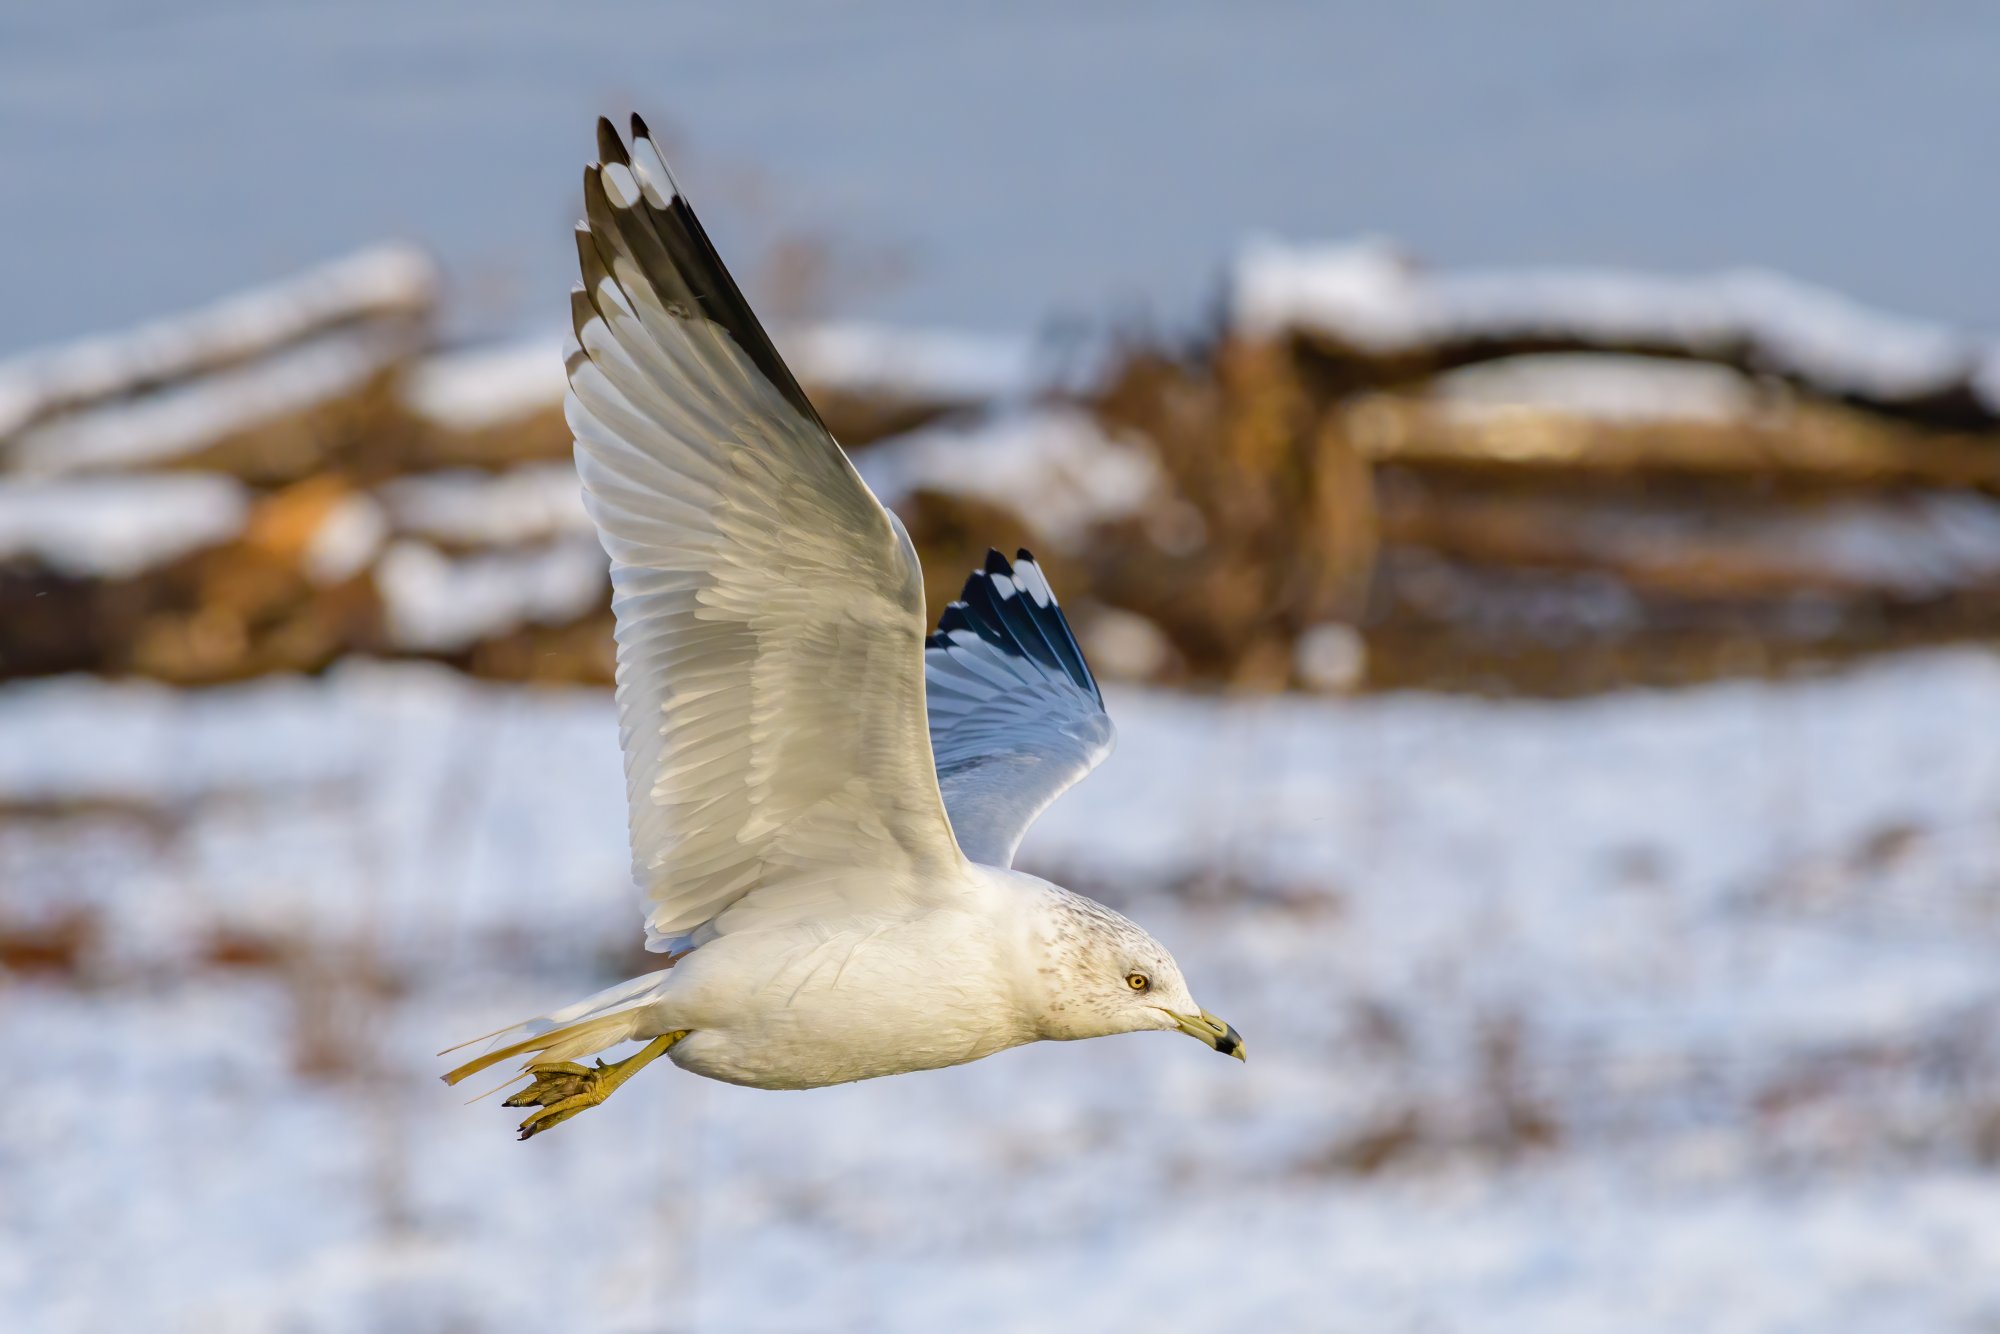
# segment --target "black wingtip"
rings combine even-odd
[[[926,649],[949,647],[951,631],[974,628],[967,615],[966,604],[962,601],[954,601],[946,606],[934,631],[926,637],[925,644]]]
[[[635,111],[630,115],[630,126],[633,140],[645,139],[649,140],[653,138],[645,121],[641,115]]]
[[[958,599],[947,606],[934,633],[926,638],[926,648],[952,649],[952,632],[970,630],[991,646],[1014,656],[1028,658],[1069,678],[1074,684],[1101,703],[1101,693],[1062,610],[1028,548],[1018,548],[1017,560],[1035,572],[1028,580],[996,549],[989,549],[982,566],[971,572]],[[1006,576],[1011,582],[1003,589],[993,581]]]
[[[607,165],[630,165],[626,148],[609,118],[600,116],[596,124],[597,145],[600,164]]]

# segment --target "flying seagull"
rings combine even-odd
[[[487,1051],[444,1076],[449,1083],[520,1056],[531,1082],[506,1105],[538,1108],[519,1127],[524,1140],[596,1105],[660,1055],[695,1074],[764,1089],[807,1088],[969,1062],[1026,1042],[1174,1029],[1242,1059],[1240,1035],[1196,1004],[1171,954],[1135,923],[1092,900],[1010,867],[1022,835],[1041,810],[1110,753],[1114,734],[1095,681],[1040,568],[1025,550],[1013,563],[994,552],[926,638],[920,563],[902,523],[876,500],[827,430],[724,267],[642,120],[634,116],[630,147],[600,119],[597,162],[586,168],[566,406],[587,505],[611,560],[619,711],[635,878],[647,894],[647,944],[668,966],[496,1035]],[[586,1067],[578,1059],[634,1039],[647,1044],[628,1059]]]

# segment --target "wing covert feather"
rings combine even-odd
[[[1111,753],[1116,737],[1097,685],[1047,581],[1031,554],[1023,549],[1012,564],[990,551],[984,568],[973,572],[926,642],[927,707],[936,767],[956,838],[968,859],[992,866],[1009,867],[1025,831],[1046,807]]]

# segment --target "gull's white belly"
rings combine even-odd
[[[940,911],[919,918],[813,937],[797,929],[724,936],[700,948],[680,964],[661,1009],[663,1020],[693,1030],[669,1054],[680,1067],[717,1080],[766,1088],[807,1088],[968,1062],[1033,1038],[1000,966],[991,921],[965,912]]]

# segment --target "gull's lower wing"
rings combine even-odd
[[[635,875],[649,897],[648,946],[662,947],[772,912],[796,917],[912,906],[963,865],[941,802],[924,719],[922,583],[909,538],[870,493],[817,416],[714,251],[643,124],[635,116],[630,149],[600,120],[598,161],[585,170],[586,220],[576,232],[583,282],[573,293],[567,410],[588,506],[612,561],[618,688]]]
[[[990,552],[984,569],[975,571],[926,643],[927,703],[931,741],[944,798],[959,845],[972,861],[1007,868],[1027,828],[1046,807],[1111,753],[1116,736],[1093,676],[1041,569],[1023,550],[1011,566],[998,552]]]

